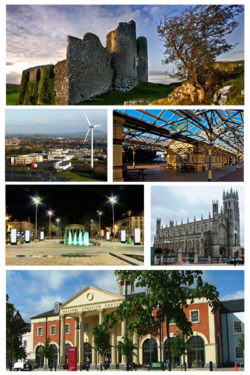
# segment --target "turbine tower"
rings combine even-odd
[[[89,121],[87,116],[85,112],[84,113],[89,125],[89,128],[85,138],[85,142],[86,142],[89,131],[91,130],[91,166],[92,170],[94,168],[93,157],[93,137],[94,139],[93,134],[94,128],[102,126],[103,125],[91,125],[90,121]]]

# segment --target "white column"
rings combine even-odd
[[[79,363],[79,338],[77,326],[78,324],[77,320],[75,318],[75,345],[77,349],[76,352],[77,350],[77,363]]]
[[[137,364],[138,364],[138,349],[135,349],[134,351],[137,356],[133,356],[133,362]],[[136,345],[138,344],[137,334],[138,333],[134,332],[133,337],[133,344]]]
[[[99,311],[98,309],[99,315],[99,326],[102,322],[103,318],[103,311],[105,310],[101,309]],[[103,358],[99,353],[99,364],[101,365],[103,362]]]
[[[95,349],[94,348],[94,336],[92,336],[92,363],[90,364],[95,365],[97,364],[96,353]]]
[[[79,341],[79,364],[82,365],[83,363],[83,330],[84,326],[83,319],[83,315],[82,311],[79,315],[79,324],[80,328]]]
[[[126,321],[125,319],[122,323],[121,321],[121,336],[124,337],[125,337],[126,327]],[[125,366],[126,362],[126,355],[122,355],[122,360],[121,364],[124,364]]]
[[[112,332],[111,337],[111,347],[112,345],[111,350],[111,365],[116,365],[116,351],[115,344],[116,346],[115,339],[115,334],[116,333]]]
[[[66,316],[65,315],[61,315],[61,338],[60,349],[61,353],[60,364],[65,364],[65,320]]]

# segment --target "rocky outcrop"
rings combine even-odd
[[[185,101],[192,102],[196,102],[200,101],[200,92],[193,84],[189,82],[185,82],[179,87],[175,89],[172,93],[168,95],[167,102],[171,103],[172,102],[180,102]]]
[[[233,86],[229,85],[218,90],[214,95],[213,100],[213,104],[218,105],[226,105],[228,101],[228,97],[231,89],[232,87]]]

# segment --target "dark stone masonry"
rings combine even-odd
[[[109,32],[106,38],[106,47],[103,47],[98,36],[91,33],[85,33],[83,40],[70,36],[67,39],[67,55],[66,60],[61,61],[54,65],[46,65],[49,69],[54,71],[54,84],[55,104],[62,105],[73,105],[114,89],[120,91],[129,91],[140,82],[148,82],[148,64],[147,41],[146,37],[140,37],[136,39],[136,25],[134,21],[130,21],[129,23],[123,22],[113,31]],[[27,69],[23,72],[27,75],[28,80],[34,80],[39,81],[44,65]]]

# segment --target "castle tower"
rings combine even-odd
[[[106,41],[106,47],[108,51],[112,53],[112,60],[114,71],[114,85],[117,91],[129,91],[138,84],[137,73],[137,68],[136,64],[137,56],[136,25],[134,21],[130,21],[129,23],[123,22],[119,23],[119,26],[113,31],[107,34]]]
[[[144,37],[140,37],[138,38],[137,39],[137,75],[139,82],[148,82],[148,56],[147,43],[147,39]]]
[[[127,280],[129,279],[121,280],[119,277],[117,280],[118,293],[116,294],[123,296],[121,295],[133,294],[134,292],[134,280]],[[122,290],[122,287],[124,287],[124,290]]]

